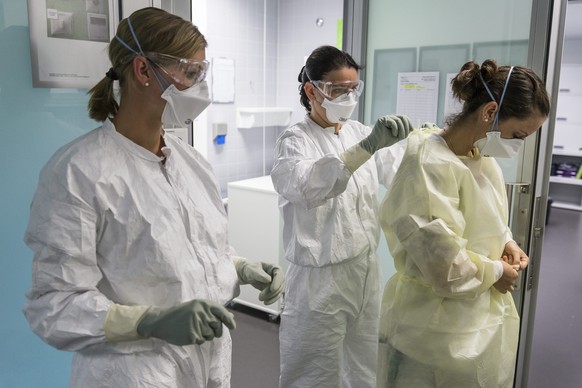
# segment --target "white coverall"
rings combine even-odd
[[[376,254],[380,230],[378,219],[378,201],[379,175],[386,186],[394,174],[403,148],[396,146],[381,150],[352,174],[338,157],[341,153],[364,138],[371,132],[371,128],[351,119],[343,125],[338,135],[334,135],[334,127],[322,128],[307,116],[305,120],[287,129],[278,139],[275,151],[275,162],[271,175],[283,213],[284,225],[283,235],[286,259],[291,262],[286,275],[285,303],[281,318],[280,337],[280,387],[352,387],[356,388],[375,387],[380,292],[378,260]]]
[[[106,342],[103,325],[110,304],[170,306],[193,299],[206,299],[224,304],[238,294],[238,281],[227,243],[227,219],[215,178],[207,161],[189,146],[170,134],[164,136],[166,161],[134,143],[117,132],[109,119],[103,125],[60,149],[43,168],[33,202],[25,241],[34,252],[32,289],[27,293],[28,300],[24,312],[34,332],[53,347],[74,352],[71,387],[230,387],[231,341],[228,329],[224,329],[223,336],[200,345],[174,346],[156,338],[116,343]]]
[[[495,262],[502,256],[505,245],[511,238],[508,222],[508,205],[502,172],[493,157],[457,157],[447,146],[443,139],[430,130],[411,132],[405,155],[387,196],[382,204],[380,219],[397,271],[385,287],[381,312],[378,387],[437,387],[441,388],[512,387],[519,329],[519,318],[511,293],[499,293],[492,285],[502,276]]]

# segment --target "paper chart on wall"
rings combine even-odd
[[[235,98],[235,67],[234,60],[230,58],[217,57],[212,59],[212,75],[211,79],[212,91],[212,99],[214,103],[233,103]]]
[[[405,115],[409,117],[415,127],[419,127],[426,122],[437,123],[437,117],[438,98],[439,76],[439,72],[400,72],[398,76],[397,107],[397,114]]]

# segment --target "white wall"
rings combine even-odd
[[[320,0],[316,2],[305,0],[194,0],[193,5],[194,22],[199,25],[208,41],[207,58],[225,57],[233,59],[235,64],[235,102],[225,104],[213,104],[206,112],[207,135],[202,131],[194,133],[194,138],[198,135],[206,136],[206,154],[213,167],[221,188],[223,196],[227,196],[227,183],[269,174],[273,163],[273,154],[276,138],[284,127],[236,128],[236,108],[241,107],[290,107],[294,109],[291,124],[303,118],[305,112],[299,103],[297,76],[303,64],[304,58],[316,47],[323,44],[336,44],[337,24],[343,13],[343,0]],[[225,145],[217,145],[210,136],[212,123],[227,123],[228,133]],[[315,26],[315,21],[319,16],[326,21],[321,29]],[[198,7],[204,15],[200,17]]]
[[[305,60],[314,49],[322,45],[331,45],[336,46],[336,42],[338,21],[343,18],[343,0],[279,0],[279,27],[277,77],[277,100],[281,106],[292,106],[294,110],[291,122],[294,123],[302,120],[305,115],[305,108],[299,103],[298,76]],[[315,24],[318,18],[322,18],[324,22],[323,26],[319,27]]]

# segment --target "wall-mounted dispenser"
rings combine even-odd
[[[220,145],[225,144],[225,143],[228,127],[227,123],[213,123],[212,127],[213,129],[213,140],[214,140],[216,144]]]
[[[268,126],[288,126],[293,112],[293,108],[281,107],[266,107],[246,108],[237,108],[237,128],[248,128]]]

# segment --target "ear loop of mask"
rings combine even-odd
[[[155,67],[155,64],[147,57],[143,51],[135,33],[129,16],[127,19],[129,29],[134,40],[139,50],[139,52],[135,50],[125,42],[117,35],[114,36],[120,43],[130,51],[137,56],[144,56],[148,62],[154,66],[151,66],[152,69],[157,82],[161,90],[164,91],[171,83],[166,80],[159,72]],[[162,81],[163,81],[167,84],[164,88]]]
[[[498,106],[493,122],[490,127],[489,131],[493,131],[495,126],[495,131],[500,132],[499,125],[499,114],[506,90],[512,71],[514,67],[511,66],[507,76],[506,80]],[[496,100],[482,76],[479,70],[479,76],[486,90],[494,103]]]

